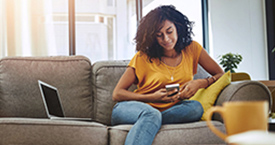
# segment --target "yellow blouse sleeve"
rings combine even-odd
[[[190,47],[187,47],[190,49],[191,53],[192,56],[193,54],[193,74],[196,74],[197,72],[197,67],[200,55],[203,48],[198,42],[194,41],[190,44]]]
[[[135,55],[131,60],[128,65],[128,67],[131,67],[135,69],[135,73],[137,77],[139,84],[139,85],[143,85],[141,84],[145,82],[144,81],[145,76],[143,75],[147,74],[148,69],[147,68],[148,66],[146,65],[148,60],[147,59],[147,55],[143,54],[140,51],[135,54]]]

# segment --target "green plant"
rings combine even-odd
[[[220,59],[220,63],[218,64],[222,65],[222,68],[223,66],[225,72],[229,71],[229,69],[231,73],[235,73],[234,69],[236,69],[238,64],[242,61],[242,56],[238,54],[226,53],[228,54],[221,55],[219,61]]]
[[[275,51],[275,46],[272,51],[273,54]]]

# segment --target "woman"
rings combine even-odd
[[[203,109],[199,101],[187,100],[191,97],[201,88],[206,88],[222,76],[224,72],[219,66],[198,43],[192,40],[191,36],[193,23],[188,20],[188,18],[178,11],[172,6],[160,6],[147,14],[141,21],[135,38],[137,46],[136,47],[137,52],[128,65],[127,69],[120,79],[113,92],[113,100],[119,102],[113,107],[112,120],[112,125],[125,124],[134,124],[129,132],[126,139],[125,144],[133,145],[137,144],[142,145],[147,145],[152,144],[154,138],[162,124],[183,123],[199,121],[203,113]],[[203,79],[193,80],[193,75],[196,74],[198,63],[214,77]],[[165,85],[179,83],[181,85],[178,94],[176,89],[172,91],[166,92]],[[127,90],[133,84],[137,84],[138,88],[133,92]],[[176,94],[170,97],[168,96],[176,92]]]

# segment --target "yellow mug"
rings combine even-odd
[[[262,130],[267,131],[268,129],[268,102],[266,101],[242,101],[240,102],[227,102],[223,103],[222,108],[221,106],[217,106],[210,108],[207,112],[207,119],[206,117],[207,124],[211,130],[213,132],[218,136],[224,140],[226,141],[226,138],[231,135],[236,134],[250,130]],[[216,128],[214,126],[211,122],[211,119],[214,112],[216,112],[220,114],[223,119],[227,134],[225,134],[220,131]]]

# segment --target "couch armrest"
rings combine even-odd
[[[223,90],[218,97],[216,101],[215,105],[220,106],[225,102],[232,101],[248,101],[263,100],[267,100],[269,103],[269,110],[271,110],[272,106],[272,97],[270,92],[267,87],[263,84],[257,81],[252,81],[249,80],[245,81],[241,81],[233,82],[223,89]],[[222,121],[222,119],[220,115],[216,113],[213,115],[213,119],[216,120]]]

